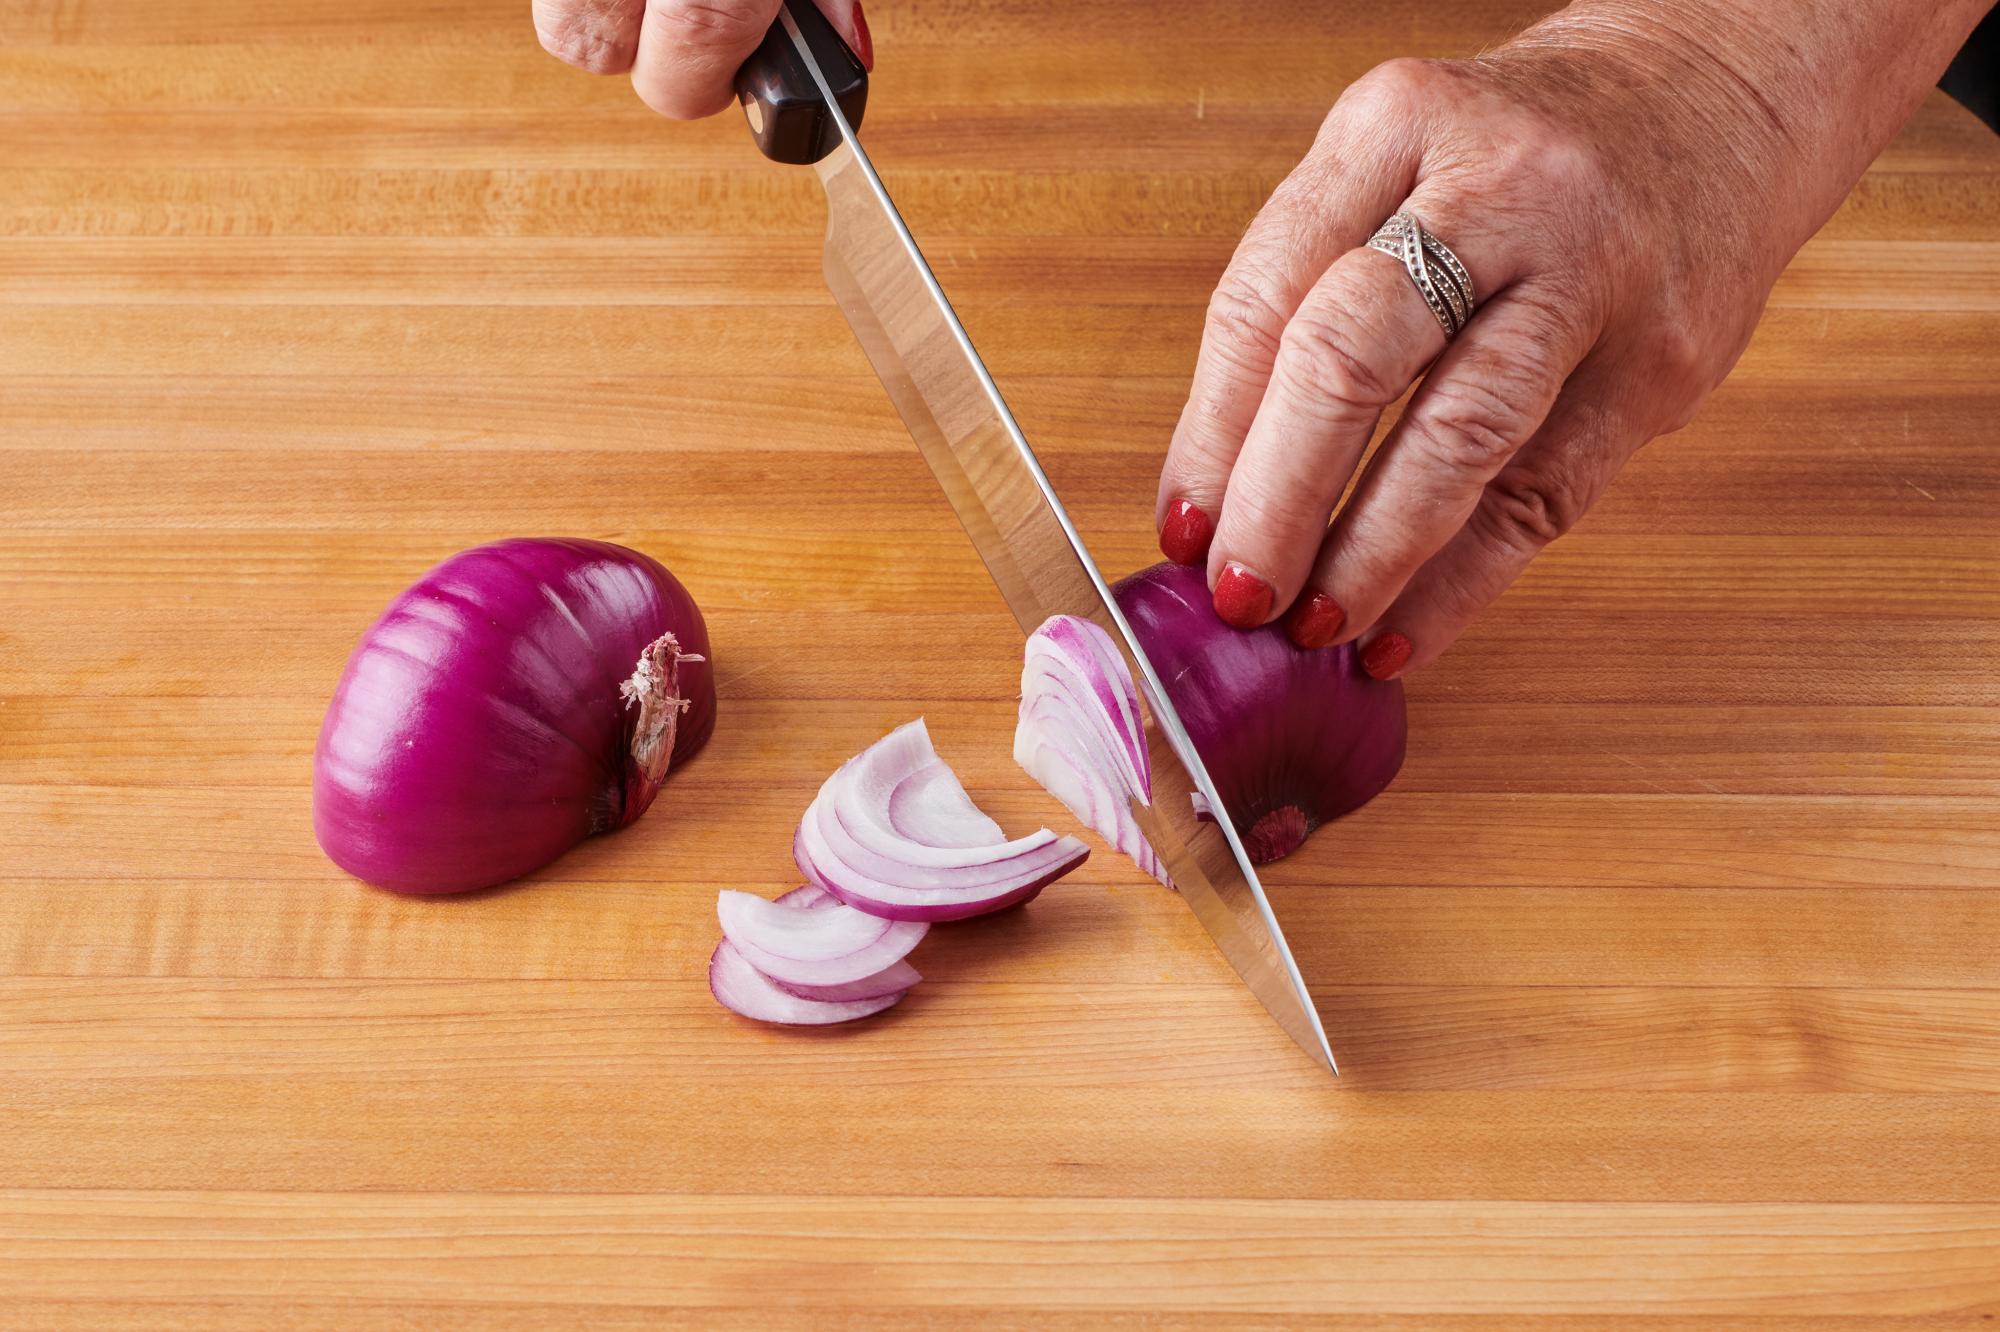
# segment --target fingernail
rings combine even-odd
[[[1385,681],[1395,678],[1401,671],[1411,655],[1413,648],[1412,640],[1396,631],[1386,631],[1361,648],[1360,658],[1363,668],[1373,679]]]
[[[1225,622],[1240,629],[1250,629],[1260,626],[1267,619],[1273,598],[1273,591],[1269,584],[1240,565],[1231,563],[1224,569],[1213,592],[1213,608]]]
[[[1332,643],[1346,620],[1345,611],[1333,597],[1323,592],[1312,591],[1294,603],[1285,620],[1286,632],[1293,642],[1302,649],[1319,649]]]
[[[860,4],[856,3],[853,9],[853,23],[855,35],[855,52],[866,70],[872,73],[874,62],[874,58],[871,35]]]
[[[1160,550],[1174,563],[1187,566],[1199,564],[1205,559],[1214,531],[1213,522],[1205,512],[1184,498],[1176,498],[1170,504],[1159,534]]]

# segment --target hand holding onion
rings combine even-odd
[[[1433,661],[1550,541],[1572,528],[1639,446],[1687,423],[1742,353],[1778,274],[1927,94],[1992,0],[1580,0],[1506,44],[1469,60],[1391,61],[1350,85],[1327,117],[1315,144],[1250,225],[1209,306],[1197,369],[1160,483],[1157,518],[1168,557],[1203,567],[1219,613],[1245,628],[1281,620],[1302,646],[1360,643],[1364,666],[1380,678]],[[1451,344],[1401,262],[1363,243],[1395,212],[1414,214],[1468,269],[1478,304]],[[1424,380],[1328,528],[1380,416],[1422,374]]]

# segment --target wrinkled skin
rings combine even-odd
[[[1337,102],[1308,155],[1252,222],[1210,303],[1196,376],[1160,481],[1159,522],[1184,500],[1215,520],[1208,548],[1162,539],[1169,556],[1206,563],[1212,589],[1234,565],[1237,596],[1217,595],[1218,610],[1244,627],[1283,616],[1302,646],[1361,641],[1370,673],[1392,675],[1434,659],[1553,540],[1572,528],[1639,446],[1686,424],[1742,354],[1777,276],[1921,99],[1978,17],[1979,4],[1709,0],[1700,3],[1576,4],[1490,54],[1467,60],[1389,62],[1356,81]],[[1382,219],[1407,209],[1466,264],[1481,305],[1451,346],[1397,258],[1361,247]],[[1423,381],[1341,511],[1327,524],[1382,415],[1422,375]],[[1270,598],[1242,594],[1244,573],[1270,588]],[[1305,623],[1315,593],[1338,604]]]

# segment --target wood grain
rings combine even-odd
[[[1027,911],[933,932],[916,959],[930,981],[884,1020],[836,1033],[756,1029],[717,1009],[702,983],[718,887],[788,887],[790,824],[832,764],[919,712],[979,800],[1012,828],[1068,820],[1009,760],[1019,636],[819,283],[817,187],[755,159],[733,118],[675,127],[537,51],[524,13],[452,0],[0,2],[0,1325],[18,1329],[838,1327],[1732,1329],[1990,1326],[2000,1307],[2000,394],[2000,142],[1943,99],[1930,101],[1780,283],[1745,360],[1694,426],[1642,452],[1594,513],[1412,690],[1412,754],[1393,790],[1267,876],[1346,1070],[1331,1083],[1283,1040],[1177,901],[1107,851]],[[1105,566],[1119,572],[1152,559],[1151,496],[1215,276],[1342,86],[1384,57],[1474,51],[1534,16],[1526,0],[1351,7],[1307,21],[1283,2],[1151,7],[1136,55],[1126,4],[880,3],[869,133],[887,178]],[[709,613],[723,704],[718,733],[643,821],[508,889],[461,901],[404,901],[345,881],[311,841],[308,768],[321,708],[354,638],[397,588],[464,545],[534,531],[625,540],[673,566]]]

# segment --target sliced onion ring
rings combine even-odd
[[[856,981],[838,985],[824,986],[798,985],[772,979],[779,988],[802,998],[834,1002],[864,1000],[902,993],[922,981],[922,975],[905,960],[899,960],[881,971]]]
[[[1089,849],[1080,841],[1045,829],[1011,840],[972,802],[955,775],[935,753],[922,718],[898,728],[842,766],[824,784],[802,821],[794,841],[795,858],[808,879],[859,911],[897,921],[957,920],[1024,902],[1086,860]]]
[[[814,884],[805,884],[791,890],[774,899],[775,902],[805,909],[813,909],[836,903],[838,899],[834,897],[821,886]]]
[[[920,942],[930,927],[925,923],[885,920],[834,902],[816,908],[791,902],[773,902],[746,892],[724,891],[718,895],[717,912],[726,940],[755,968],[782,986],[839,987],[871,978],[901,960]]]
[[[874,1015],[898,1003],[907,990],[867,999],[833,1002],[803,997],[786,991],[756,969],[725,939],[718,944],[709,965],[709,983],[713,996],[732,1012],[755,1020],[786,1025],[829,1025]]]
[[[1150,770],[1141,715],[1132,676],[1110,635],[1099,625],[1079,617],[1060,615],[1051,617],[1030,636],[1025,651],[1014,753],[1017,762],[1075,815],[1146,872],[1170,886],[1169,879],[1131,813],[1131,804],[1150,805]]]

